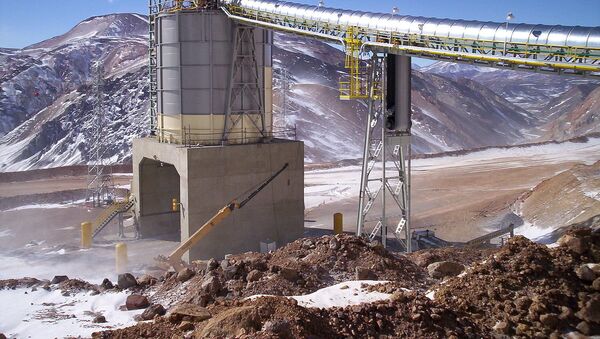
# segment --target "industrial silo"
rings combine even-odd
[[[262,243],[283,245],[303,235],[304,215],[304,150],[302,141],[277,139],[272,137],[272,79],[271,60],[272,32],[258,27],[243,25],[227,16],[217,1],[150,0],[149,41],[150,129],[148,137],[134,139],[132,157],[133,168],[132,195],[141,236],[145,238],[176,239],[183,241],[189,238],[229,202],[252,190],[286,164],[286,169],[242,209],[237,210],[207,233],[182,258],[189,262],[196,259],[223,258],[226,254],[260,251]]]
[[[157,134],[160,141],[172,143],[204,145],[254,143],[270,138],[272,127],[272,87],[271,54],[272,32],[257,28],[247,28],[238,26],[221,11],[200,9],[192,11],[162,12],[156,19],[157,81]],[[227,113],[230,118],[225,122]]]

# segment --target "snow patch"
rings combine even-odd
[[[75,201],[74,202],[64,203],[57,203],[39,204],[35,204],[25,205],[6,210],[3,212],[9,212],[30,209],[48,209],[69,208],[74,207],[78,204],[84,203],[85,199],[81,200]]]
[[[356,305],[364,303],[371,303],[384,300],[388,300],[391,296],[391,294],[369,291],[361,286],[366,285],[376,285],[389,283],[386,281],[359,280],[344,282],[318,290],[310,294],[301,296],[289,296],[286,298],[291,298],[296,300],[300,306],[308,308],[322,308],[343,307],[352,305]],[[256,295],[246,298],[251,300],[262,297],[268,297],[271,295]]]
[[[63,296],[59,290],[49,291],[41,289],[34,291],[28,289],[0,290],[0,305],[10,305],[10,311],[3,313],[0,325],[0,331],[9,337],[28,338],[61,338],[69,336],[78,337],[91,337],[91,333],[97,331],[131,326],[135,324],[134,316],[140,313],[144,310],[126,311],[120,311],[119,307],[125,303],[128,293],[124,292],[114,293],[106,293],[93,296],[91,292],[81,293],[69,296]],[[101,313],[106,319],[108,323],[100,324],[92,323],[93,318]]]
[[[518,227],[514,229],[514,235],[521,235],[533,241],[546,235],[555,230],[547,227],[541,227],[531,223],[525,221],[523,225]]]

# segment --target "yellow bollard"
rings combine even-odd
[[[117,274],[126,273],[128,264],[127,247],[128,246],[124,243],[118,243],[115,245],[116,263],[116,270]]]
[[[82,223],[81,224],[81,248],[86,249],[87,249],[91,248],[92,244],[92,223],[90,222],[84,222]]]
[[[341,213],[335,213],[333,217],[334,221],[334,233],[337,234],[342,234],[343,232],[343,214]]]
[[[172,201],[172,211],[175,212],[179,211],[179,203],[177,199],[175,198],[173,198]]]

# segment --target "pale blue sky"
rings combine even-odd
[[[382,12],[389,12],[396,5],[402,13],[425,16],[493,21],[503,21],[508,11],[512,11],[516,18],[514,22],[592,26],[600,26],[600,0],[453,0],[386,0],[376,1],[354,0],[326,0],[326,6]],[[91,16],[113,13],[133,12],[143,14],[147,13],[147,0],[0,0],[0,47],[13,47],[20,48],[63,33],[79,22]],[[296,0],[300,3],[315,4],[319,1]]]

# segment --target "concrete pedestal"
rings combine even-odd
[[[185,260],[221,258],[225,255],[250,251],[260,251],[260,242],[276,242],[278,247],[303,236],[304,200],[303,142],[279,140],[263,144],[256,144],[189,148],[174,144],[160,143],[153,139],[134,139],[133,146],[133,181],[132,192],[136,200],[136,208],[142,237],[154,237],[180,233],[180,240],[185,240],[227,203],[258,185],[287,163],[289,167],[242,209],[234,211],[230,216],[217,226],[186,255]],[[172,212],[172,198],[180,202],[179,212]]]

